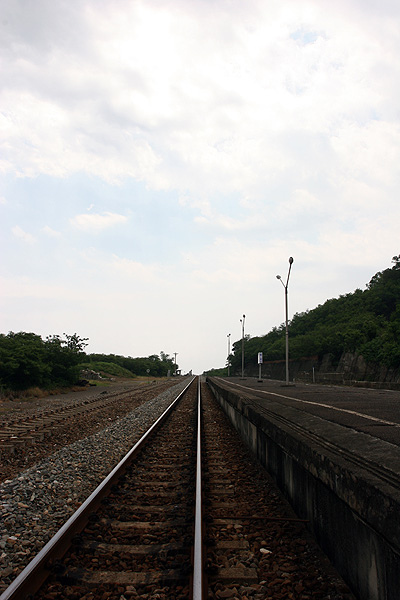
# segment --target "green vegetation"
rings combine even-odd
[[[80,338],[77,334],[69,335],[64,334],[65,340],[58,336],[50,336],[43,340],[38,334],[21,332],[17,333],[10,332],[8,335],[0,334],[0,384],[4,389],[22,390],[32,387],[48,388],[58,386],[69,386],[75,384],[79,379],[79,364],[85,355],[83,350],[86,345],[86,339]]]
[[[173,359],[168,355],[161,351],[160,356],[156,355],[152,355],[148,357],[138,358],[126,357],[112,354],[108,355],[100,354],[88,354],[86,362],[93,364],[101,363],[105,366],[100,370],[107,371],[106,364],[112,363],[126,370],[130,375],[160,377],[167,376],[169,371],[171,375],[175,372],[175,365]],[[94,368],[92,370],[99,370]]]
[[[206,372],[208,376],[213,377],[226,377],[227,375],[227,367],[222,367],[224,368],[215,368],[211,369]]]
[[[173,359],[163,352],[159,355],[153,355],[143,358],[134,358],[115,355],[93,354],[85,354],[84,349],[87,345],[87,338],[80,338],[77,334],[60,336],[50,336],[43,340],[38,334],[22,332],[17,333],[11,332],[7,334],[0,334],[0,388],[4,390],[11,390],[20,391],[35,387],[43,389],[50,389],[58,387],[69,387],[77,384],[81,378],[81,370],[85,368],[104,372],[111,376],[122,377],[146,376],[157,377],[166,376],[175,372],[175,365]]]
[[[334,362],[338,362],[343,352],[352,352],[361,354],[367,362],[384,365],[393,368],[400,367],[400,255],[392,258],[394,266],[374,275],[364,291],[358,289],[351,293],[329,300],[312,310],[294,315],[289,325],[290,349],[290,359],[315,356],[321,358],[324,354],[331,353]],[[285,359],[285,324],[272,329],[266,336],[245,338],[245,364],[257,365],[257,352],[263,352],[264,362]],[[231,373],[241,373],[241,339],[233,344],[231,357]]]

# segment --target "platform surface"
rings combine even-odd
[[[312,437],[324,444],[331,444],[335,451],[345,457],[351,458],[353,464],[352,469],[373,468],[374,474],[382,482],[389,477],[390,484],[396,489],[396,495],[400,493],[400,391],[379,390],[342,386],[310,384],[300,384],[285,386],[281,381],[234,378],[226,378],[214,377],[214,381],[251,404],[252,408],[269,421],[275,415],[289,427],[292,422],[293,427],[304,440]]]
[[[252,392],[260,401],[260,406],[265,406],[269,400],[306,412],[351,429],[363,432],[377,438],[395,445],[400,446],[400,392],[396,391],[342,386],[297,383],[293,385],[285,386],[281,381],[265,380],[261,382],[253,378],[242,379],[238,377],[215,378],[231,386],[239,394]]]

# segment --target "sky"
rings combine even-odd
[[[286,281],[290,257],[294,258],[289,281],[289,315],[312,309],[329,299],[364,288],[376,272],[390,267],[392,257],[400,253],[400,3],[396,0],[107,0],[0,0],[0,333],[31,331],[42,336],[72,334],[89,339],[86,351],[137,357],[164,352],[175,357],[182,372],[200,373],[226,364],[228,346],[241,338],[244,313],[246,335],[261,336],[285,321],[284,290],[276,275]]]

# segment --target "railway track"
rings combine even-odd
[[[0,600],[31,598],[46,600],[57,598],[95,600],[139,598],[180,600],[191,598],[195,600],[231,598],[245,599],[318,598],[351,599],[350,592],[317,549],[301,521],[294,515],[264,471],[252,460],[206,386],[194,379],[56,535],[2,595]]]
[[[149,390],[139,388],[126,391],[110,392],[104,391],[94,397],[60,406],[51,406],[26,414],[13,413],[9,415],[3,415],[0,421],[0,451],[12,453],[19,447],[28,446],[41,441],[57,433],[59,429],[71,424],[78,419],[93,414],[100,414],[118,403],[119,407],[123,401],[139,397],[147,399]],[[166,383],[151,386],[151,393],[165,388]]]
[[[145,402],[175,385],[175,380],[137,387],[130,386],[125,390],[108,389],[101,392],[91,389],[87,392],[77,393],[78,399],[69,399],[70,395],[55,400],[51,398],[46,406],[38,408],[32,408],[27,412],[5,412],[0,415],[0,481],[13,478],[21,471],[36,463],[57,450],[92,434],[129,413]]]

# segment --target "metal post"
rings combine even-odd
[[[174,354],[175,358],[175,366],[174,373],[176,377],[176,357],[178,353],[175,352]]]
[[[230,375],[230,338],[231,334],[227,334],[228,342],[228,374],[228,378]]]
[[[290,384],[289,383],[289,343],[288,320],[288,293],[287,284],[285,287],[285,331],[286,349],[285,353],[286,367],[286,385]]]
[[[245,320],[245,316],[243,313],[243,319],[240,319],[240,320],[242,324],[242,374],[241,376],[243,380],[244,378],[244,338]]]
[[[289,344],[288,321],[288,288],[289,280],[291,269],[293,262],[293,257],[289,257],[289,268],[287,278],[286,285],[284,284],[280,275],[275,276],[281,281],[285,291],[285,327],[286,349],[285,353],[286,357],[286,385],[289,385]]]

